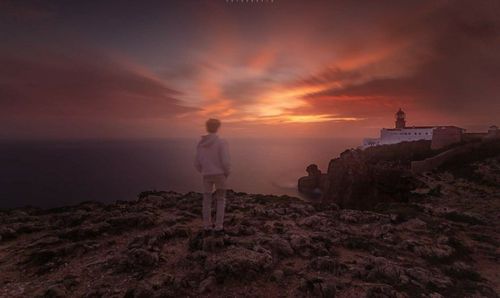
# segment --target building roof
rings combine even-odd
[[[464,130],[465,132],[465,129],[460,127],[454,126],[437,126],[434,128],[450,128]]]
[[[409,129],[426,129],[445,128],[451,128],[464,130],[465,129],[455,126],[407,126],[403,128],[383,128],[386,130],[391,131],[395,131]]]

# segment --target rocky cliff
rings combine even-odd
[[[194,297],[306,297],[497,297],[500,290],[499,262],[500,190],[497,180],[500,175],[500,157],[470,162],[470,169],[463,173],[451,167],[446,171],[427,174],[418,178],[418,187],[407,197],[407,203],[386,202],[377,206],[377,210],[365,211],[341,209],[334,203],[317,204],[296,198],[229,192],[227,202],[226,235],[202,237],[199,231],[201,223],[201,193],[144,192],[137,201],[120,201],[110,204],[87,202],[74,206],[47,210],[30,208],[0,211],[0,297]],[[357,155],[343,157],[350,162],[357,162]],[[379,180],[371,185],[384,185]]]
[[[410,197],[411,191],[421,186],[421,182],[414,173],[423,171],[415,171],[414,167],[418,164],[427,170],[436,170],[440,167],[455,163],[458,168],[467,168],[465,161],[475,158],[480,160],[500,154],[500,140],[482,142],[455,144],[453,148],[444,148],[440,150],[431,150],[430,141],[405,142],[397,144],[372,147],[364,150],[358,149],[345,150],[339,157],[331,160],[326,174],[322,174],[320,170],[308,171],[308,176],[300,178],[298,184],[299,191],[309,196],[320,197],[322,202],[333,202],[344,208],[367,210],[373,210],[380,204],[392,202],[407,202]]]
[[[360,209],[373,209],[378,203],[397,202],[404,202],[408,200],[409,192],[418,186],[418,181],[414,179],[410,171],[410,165],[412,160],[428,157],[434,154],[430,148],[430,141],[419,141],[417,142],[407,142],[398,144],[373,147],[364,150],[358,149],[345,150],[339,157],[330,161],[326,174],[321,174],[321,178],[313,173],[299,180],[299,190],[304,193],[309,194],[311,181],[319,181],[312,186],[320,190],[322,202],[334,202],[343,208]]]

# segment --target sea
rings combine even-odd
[[[0,141],[0,209],[28,206],[47,208],[77,204],[83,201],[94,200],[107,203],[119,200],[134,200],[140,192],[148,190],[171,190],[180,192],[201,191],[202,187],[201,178],[193,166],[195,150],[198,139],[180,139],[46,141]],[[360,144],[360,139],[342,138],[226,138],[229,144],[232,163],[232,173],[228,180],[228,188],[240,192],[297,196],[297,181],[299,177],[307,175],[305,168],[312,163],[317,164],[325,173],[329,162],[347,148],[354,148]]]

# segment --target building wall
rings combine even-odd
[[[380,143],[380,138],[364,138],[362,147],[366,148],[367,147],[374,146],[378,146]]]
[[[430,140],[432,140],[433,128],[415,128],[393,129],[387,129],[383,128],[381,131],[380,144],[392,144],[407,141]]]
[[[439,149],[443,148],[452,144],[458,143],[462,141],[462,137],[463,129],[456,127],[436,127],[433,132],[433,135],[431,145],[431,149]]]
[[[488,131],[486,138],[487,138],[493,139],[500,138],[500,128],[499,130],[497,126],[491,126]]]
[[[464,140],[470,138],[469,134],[464,133],[464,129],[453,126],[433,126],[431,127],[408,127],[400,129],[392,128],[393,129],[383,128],[380,132],[380,138],[364,138],[362,148],[366,148],[368,147],[389,144],[394,144],[407,141],[407,142],[423,140],[432,140],[431,147],[433,149],[439,149]],[[496,130],[488,135],[500,137],[498,130]],[[486,134],[481,134],[481,136],[486,136]]]
[[[468,142],[475,141],[479,141],[483,139],[487,136],[487,133],[463,133],[462,137],[463,141]]]

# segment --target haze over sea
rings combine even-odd
[[[79,203],[88,200],[95,200],[105,202],[135,199],[139,192],[152,189],[184,192],[193,191],[201,191],[201,179],[193,166],[193,161],[197,139],[149,139],[151,140],[75,141],[0,141],[0,208],[10,208],[29,205],[47,208]],[[328,138],[296,138],[292,139],[242,138],[227,138],[230,146],[233,170],[228,182],[231,189],[242,192],[298,196],[296,185],[298,177],[306,175],[305,168],[312,163],[318,164],[322,171],[326,171],[328,162],[344,150],[359,145],[360,139]]]

